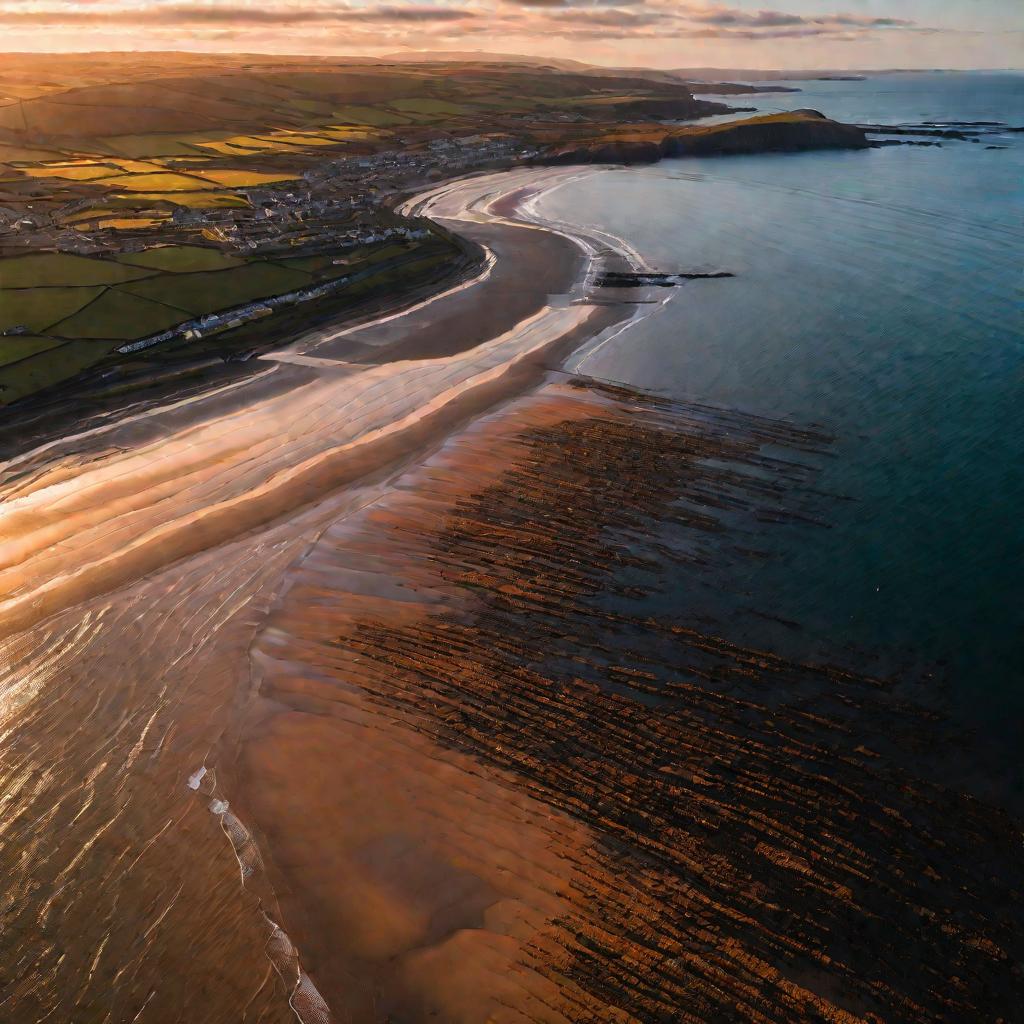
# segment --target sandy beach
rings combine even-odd
[[[587,242],[584,251],[560,235],[516,223],[485,209],[503,194],[529,195],[522,182],[558,183],[573,176],[555,172],[471,179],[445,192],[439,218],[487,245],[495,255],[479,276],[407,311],[357,328],[321,329],[266,357],[267,371],[241,383],[48,444],[6,463],[0,566],[0,629],[15,631],[94,593],[115,586],[315,502],[347,482],[399,461],[480,409],[521,388],[566,350],[633,314],[629,305],[599,306],[587,301],[589,264],[596,246]]]
[[[47,443],[3,465],[0,529],[0,713],[5,816],[0,838],[6,907],[4,942],[20,953],[16,972],[5,977],[0,1006],[8,1019],[32,1019],[46,1007],[68,1019],[104,1006],[118,1018],[146,1008],[146,1020],[237,1020],[242,1006],[253,1019],[293,1019],[288,1003],[296,978],[280,978],[265,951],[267,925],[259,904],[239,885],[238,866],[218,817],[186,782],[206,765],[205,788],[216,778],[218,750],[248,702],[251,673],[247,651],[262,610],[282,583],[283,572],[329,524],[378,499],[406,465],[474,416],[540,380],[561,354],[633,314],[631,307],[590,304],[587,279],[596,246],[513,221],[522,200],[573,175],[548,171],[470,180],[444,195],[444,223],[481,241],[494,255],[479,277],[396,316],[353,329],[322,329],[264,360],[266,370],[242,381]]]
[[[488,250],[480,275],[377,323],[319,329],[262,359],[267,368],[245,381],[30,451],[2,467],[0,527],[0,889],[4,910],[0,1018],[22,1020],[467,1024],[745,1021],[1011,1019],[1020,957],[1019,825],[1002,810],[948,786],[932,766],[956,748],[938,715],[907,700],[894,681],[751,648],[722,621],[678,622],[641,602],[682,579],[713,594],[720,567],[757,556],[748,544],[753,524],[827,520],[810,461],[832,444],[823,431],[649,394],[564,372],[564,357],[624,329],[648,308],[594,288],[595,270],[640,264],[628,246],[599,232],[540,222],[536,199],[582,172],[546,169],[450,182],[409,203]],[[658,541],[650,524],[672,523],[675,543]]]

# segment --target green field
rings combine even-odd
[[[453,103],[445,100],[430,98],[405,98],[392,101],[389,106],[404,113],[461,115],[466,113],[468,109],[466,105]]]
[[[37,334],[46,333],[50,327],[61,320],[72,315],[104,292],[104,286],[91,287],[66,287],[28,288],[16,290],[0,290],[0,330],[24,325]]]
[[[118,289],[110,288],[85,309],[53,326],[53,333],[68,339],[96,339],[131,340],[161,331],[189,319],[189,313]]]
[[[358,105],[348,105],[337,108],[334,112],[335,117],[342,122],[358,125],[364,125],[374,127],[390,127],[410,124],[412,120],[379,107]]]
[[[61,344],[37,358],[26,358],[16,363],[0,367],[0,404],[6,404],[71,378],[99,362],[111,352],[111,344],[102,342],[78,341]]]
[[[125,286],[124,291],[186,310],[195,315],[222,310],[254,300],[284,293],[311,284],[312,278],[308,273],[265,262],[260,262],[212,273],[190,274],[169,274]],[[147,333],[140,331],[137,336]]]
[[[333,269],[332,258],[327,255],[314,255],[303,257],[287,257],[274,259],[270,261],[275,265],[313,275],[319,277]]]
[[[345,254],[345,263],[335,264],[331,255],[317,255],[305,257],[278,258],[270,261],[275,265],[308,273],[319,279],[328,279],[338,277],[359,270],[401,254],[410,252],[411,246],[405,243],[392,243],[359,248]],[[419,243],[412,243],[413,247]]]
[[[16,336],[0,337],[0,368],[56,347],[61,344],[60,340],[51,338],[24,335],[26,336]]]
[[[118,258],[120,262],[134,266],[172,273],[186,273],[216,271],[244,265],[244,261],[211,248],[189,245],[169,245],[149,249],[143,252],[124,254]]]
[[[126,266],[113,260],[98,259],[67,253],[56,253],[44,252],[0,259],[0,289],[84,286],[115,284],[149,276],[154,272],[143,268]]]

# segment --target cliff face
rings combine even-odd
[[[652,163],[664,157],[748,154],[767,152],[791,152],[822,149],[866,149],[870,146],[864,132],[859,127],[830,120],[816,111],[802,110],[785,114],[754,118],[712,126],[689,126],[666,131],[659,126],[649,126],[626,135],[590,140],[556,150],[548,156],[548,161],[557,164],[590,163]]]

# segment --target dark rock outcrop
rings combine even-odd
[[[762,121],[758,118],[723,126],[731,130],[689,135],[676,136],[666,140],[665,156],[732,154],[743,154],[778,151],[794,151],[825,149],[864,149],[869,147],[864,134],[859,128],[807,113],[795,120]]]

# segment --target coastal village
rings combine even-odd
[[[175,206],[168,220],[159,226],[158,241],[167,243],[169,235],[193,241],[193,235],[240,253],[279,253],[299,249],[307,254],[322,249],[342,249],[400,238],[423,237],[423,229],[410,229],[395,225],[387,214],[393,198],[439,178],[536,159],[541,151],[509,136],[435,139],[418,148],[387,150],[373,154],[329,159],[276,188],[264,187],[238,190],[244,204],[227,208]],[[0,206],[0,251],[60,251],[84,255],[145,250],[154,240],[146,229],[106,225],[110,214],[102,209],[87,217],[96,200],[90,195],[56,206],[26,202],[22,208]]]
[[[704,127],[694,120],[736,109],[694,95],[685,81],[499,64],[356,65],[302,58],[224,59],[198,67],[176,54],[159,55],[140,65],[124,54],[56,58],[43,77],[33,62],[13,60],[0,73],[0,405],[100,373],[106,381],[203,356],[233,359],[282,337],[256,323],[276,315],[284,334],[303,325],[287,311],[302,306],[304,317],[342,316],[368,302],[387,303],[463,269],[479,255],[431,221],[403,218],[395,210],[403,199],[443,179],[530,163],[626,162],[657,159],[681,143],[706,151],[727,144],[770,148],[775,134],[783,147],[865,144],[861,133],[805,113]]]

